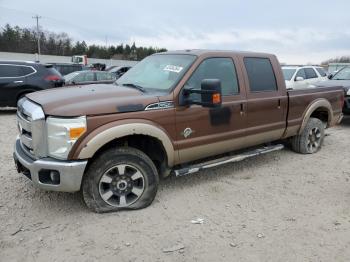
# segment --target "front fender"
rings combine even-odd
[[[77,159],[88,159],[94,156],[95,153],[102,147],[108,143],[116,139],[124,137],[130,135],[144,135],[152,137],[158,139],[162,143],[167,155],[168,163],[169,166],[173,166],[175,159],[175,154],[174,147],[169,136],[166,131],[156,124],[146,120],[132,120],[121,120],[107,124],[97,128],[84,138],[80,143],[78,147],[73,154],[72,158]]]

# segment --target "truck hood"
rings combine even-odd
[[[41,105],[46,115],[61,116],[68,116],[96,115],[126,112],[141,111],[148,105],[159,101],[157,94],[148,94],[132,88],[108,84],[94,84],[96,85],[77,86],[71,87],[57,88],[28,94],[27,97],[31,100],[40,105]]]

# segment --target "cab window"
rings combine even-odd
[[[221,81],[222,95],[224,96],[235,95],[239,93],[239,86],[235,66],[231,58],[210,58],[205,60],[200,64],[187,82],[185,86],[196,89],[200,89],[202,80],[207,79],[218,79]],[[192,98],[195,98],[199,94],[191,94]]]
[[[78,83],[85,82],[89,82],[94,81],[94,72],[84,72],[82,73],[81,73],[74,78],[74,82]]]
[[[318,72],[322,77],[326,77],[327,75],[327,74],[323,68],[316,68],[316,69]]]
[[[305,68],[304,71],[305,69],[306,79],[318,78],[316,77],[318,77],[314,69],[312,68]]]
[[[297,73],[295,78],[299,77],[303,77],[301,78],[306,79],[306,75],[304,69],[299,69]]]
[[[251,92],[255,92],[276,91],[277,89],[277,85],[275,76],[270,60],[267,58],[263,58],[247,57],[244,58],[244,62],[248,77],[250,89]]]
[[[113,76],[110,73],[106,72],[97,72],[96,75],[97,81],[100,81],[113,80]]]

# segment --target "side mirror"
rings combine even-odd
[[[305,78],[299,76],[295,78],[295,81],[303,81],[304,79]]]
[[[185,89],[184,88],[182,97],[183,95],[182,103],[180,100],[180,104],[185,105],[189,105],[193,104],[200,105],[204,107],[214,108],[215,107],[220,107],[222,103],[222,96],[221,81],[218,79],[204,79],[201,83],[201,89]],[[189,99],[190,94],[200,94],[200,101],[196,100],[193,100]]]
[[[329,78],[327,79],[332,79],[333,78],[333,74],[329,74],[327,77]]]

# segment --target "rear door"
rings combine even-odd
[[[8,64],[0,64],[0,104],[3,106],[15,106],[17,101],[17,96],[20,94],[21,90],[25,84],[25,78],[26,72],[23,70],[27,68],[20,65]],[[28,67],[28,71],[29,69],[32,67]],[[34,72],[33,68],[31,72]]]
[[[288,102],[282,74],[275,75],[275,72],[281,71],[280,66],[277,60],[264,57],[244,57],[242,63],[244,69],[247,87],[247,128],[246,133],[248,141],[255,144],[271,141],[281,138],[285,130],[286,124],[286,117]]]
[[[243,111],[246,106],[246,96],[244,87],[242,74],[236,57],[224,56],[226,57],[211,57],[202,59],[192,74],[187,81],[184,87],[191,88],[200,89],[202,80],[207,79],[221,79],[222,95],[223,102],[221,108],[205,108],[199,105],[183,106],[176,107],[176,123],[177,137],[176,146],[179,151],[179,157],[181,162],[186,162],[205,157],[231,151],[235,146],[234,140],[239,141],[244,136],[245,126],[245,115]],[[199,94],[191,94],[193,99]]]

